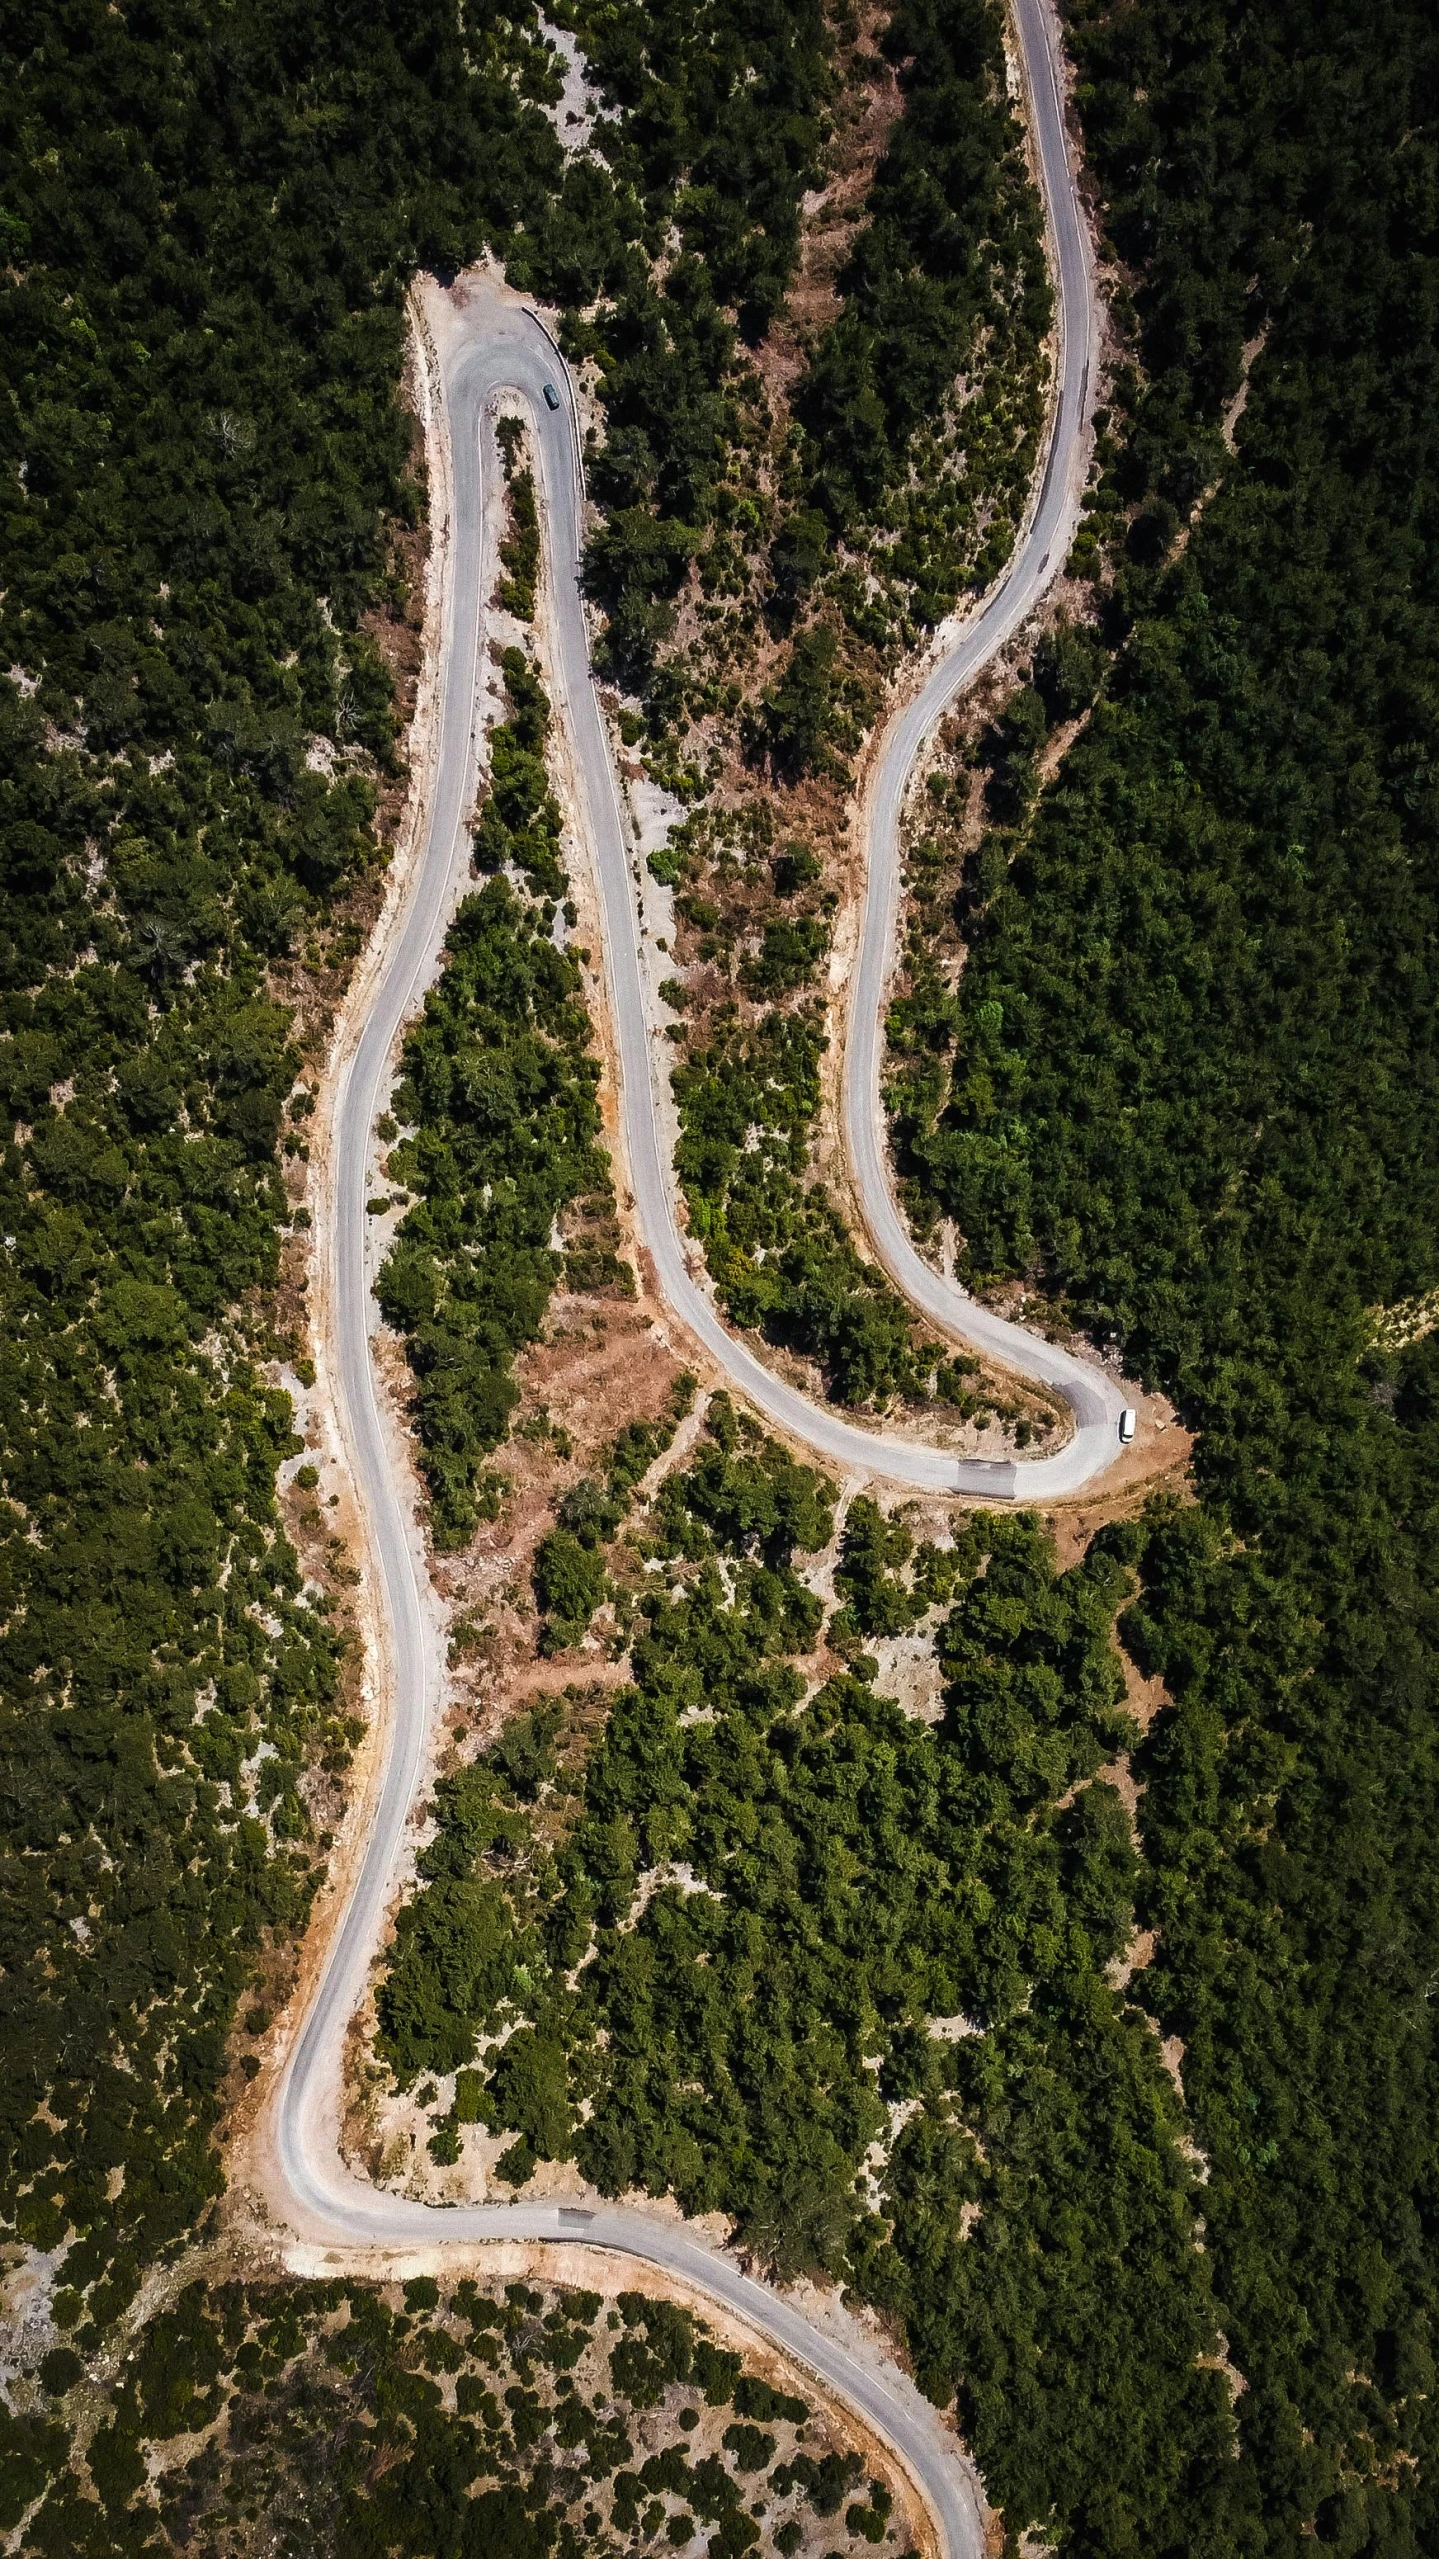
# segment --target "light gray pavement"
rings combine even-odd
[[[887,984],[892,966],[901,888],[900,822],[906,789],[925,741],[957,696],[1015,635],[1064,565],[1082,506],[1088,451],[1091,384],[1098,361],[1097,307],[1087,227],[1070,159],[1056,58],[1057,35],[1045,0],[1011,0],[1022,50],[1030,138],[1041,176],[1056,297],[1057,393],[1052,433],[1040,492],[1003,577],[892,722],[881,746],[869,801],[870,841],[865,908],[850,1003],[843,1081],[843,1135],[865,1223],[879,1258],[903,1294],[931,1320],[1026,1376],[1056,1388],[1074,1411],[1075,1433],[1060,1453],[1009,1468],[1016,1498],[1042,1500],[1073,1492],[1106,1470],[1119,1454],[1118,1423],[1127,1396],[1101,1370],[994,1314],[926,1264],[916,1250],[891,1185],[881,1093]],[[971,1477],[982,1470],[960,1468],[960,1490],[984,1490]]]
[[[898,814],[906,780],[925,732],[955,692],[1014,631],[1064,559],[1081,473],[1094,304],[1083,224],[1067,154],[1045,0],[1014,0],[1063,315],[1062,379],[1055,434],[1037,508],[1005,578],[891,732],[881,762],[871,882],[846,1065],[846,1120],[867,1221],[894,1277],[933,1319],[1066,1394],[1076,1410],[1076,1435],[1057,1457],[999,1469],[859,1430],[782,1385],[722,1324],[688,1263],[654,1108],[657,1058],[644,1003],[636,893],[604,727],[590,676],[587,632],[576,576],[583,508],[572,385],[537,322],[499,288],[471,287],[464,338],[443,359],[454,485],[438,740],[426,841],[410,890],[398,901],[368,1015],[337,1082],[331,1171],[322,1234],[325,1371],[361,1511],[381,1646],[381,1710],[389,1735],[359,1869],[274,2103],[272,2200],[301,2244],[345,2250],[404,2250],[494,2238],[581,2242],[660,2265],[745,2316],[882,2432],[930,2504],[948,2559],[980,2559],[983,2511],[970,2467],[931,2407],[903,2376],[841,2343],[690,2230],[640,2210],[603,2204],[590,2214],[546,2202],[440,2208],[378,2190],[344,2166],[338,2134],[344,2046],[380,1937],[440,1688],[439,1650],[423,1596],[421,1533],[383,1427],[372,1360],[365,1207],[374,1121],[387,1095],[398,1033],[414,1009],[469,864],[483,612],[495,561],[486,555],[484,481],[495,465],[484,412],[499,392],[520,394],[530,411],[549,525],[553,682],[581,781],[584,819],[600,897],[609,995],[619,1060],[623,1136],[638,1222],[665,1299],[739,1389],[778,1425],[829,1463],[935,1491],[1046,1498],[1093,1478],[1117,1451],[1118,1391],[1095,1371],[978,1308],[919,1262],[890,1196],[880,1120],[878,1023],[898,895]],[[561,391],[558,412],[542,398],[547,380]]]

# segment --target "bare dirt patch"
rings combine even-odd
[[[597,1472],[620,1427],[632,1419],[658,1419],[666,1413],[681,1367],[643,1303],[557,1295],[541,1342],[516,1364],[523,1395],[499,1459],[510,1485],[499,1520],[483,1525],[463,1555],[433,1559],[434,1580],[453,1626],[472,1630],[453,1664],[447,1728],[455,1747],[493,1740],[502,1722],[539,1697],[553,1695],[578,1682],[613,1682],[624,1674],[609,1611],[603,1611],[582,1646],[548,1661],[535,1655],[536,1622],[530,1579],[535,1546],[554,1523],[555,1504],[567,1486]]]
[[[804,198],[800,258],[787,299],[754,360],[771,401],[785,406],[818,336],[838,315],[842,305],[836,282],[863,223],[868,192],[903,104],[896,71],[878,49],[891,12],[871,5],[860,10],[852,40],[838,50],[836,65],[838,91],[825,185]]]
[[[1079,1560],[1101,1527],[1138,1516],[1150,1498],[1161,1491],[1187,1501],[1194,1498],[1190,1470],[1195,1440],[1163,1398],[1141,1396],[1137,1405],[1138,1425],[1135,1442],[1120,1454],[1101,1488],[1045,1510],[1045,1522],[1054,1538],[1061,1566]]]

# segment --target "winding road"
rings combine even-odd
[[[1046,0],[1010,0],[1022,48],[1029,127],[1045,205],[1059,344],[1052,430],[1039,494],[1003,577],[886,731],[876,760],[869,802],[870,840],[866,898],[850,1004],[842,1099],[844,1140],[864,1220],[878,1257],[907,1299],[931,1320],[1022,1375],[1057,1389],[1074,1415],[1074,1435],[1057,1454],[987,1471],[982,1464],[958,1467],[958,1490],[991,1493],[1002,1471],[1011,1496],[1038,1501],[1073,1493],[1114,1463],[1125,1395],[1103,1372],[986,1309],[922,1261],[894,1195],[887,1156],[881,1085],[887,984],[892,964],[902,881],[900,826],[905,793],[924,743],[957,696],[1015,635],[1065,564],[1082,506],[1091,400],[1098,355],[1098,310],[1087,226],[1070,161],[1058,64],[1058,33]],[[886,1449],[882,1471],[901,1473]]]
[[[597,879],[629,1181],[660,1294],[748,1400],[827,1463],[932,1491],[1047,1499],[1089,1481],[1118,1455],[1119,1390],[1094,1369],[988,1313],[928,1269],[915,1252],[888,1185],[879,1084],[882,1008],[900,891],[899,817],[906,784],[925,735],[955,694],[1015,631],[1065,558],[1077,510],[1096,332],[1087,236],[1064,132],[1052,21],[1044,0],[1012,0],[1059,293],[1059,393],[1043,485],[1005,577],[889,730],[877,758],[870,875],[845,1062],[845,1127],[867,1224],[896,1282],[935,1323],[1060,1391],[1075,1411],[1075,1434],[1056,1456],[995,1467],[861,1430],[789,1389],[724,1327],[697,1276],[678,1223],[653,1081],[660,1068],[645,992],[635,880],[602,716],[591,679],[587,630],[576,572],[584,523],[577,423],[571,380],[536,320],[500,288],[471,283],[462,336],[442,361],[451,473],[451,547],[442,633],[438,740],[424,846],[361,982],[367,1009],[335,1075],[330,1171],[319,1213],[322,1388],[332,1400],[362,1520],[380,1647],[380,1724],[388,1745],[371,1800],[361,1862],[267,2120],[269,2198],[298,2242],[312,2250],[426,2252],[441,2244],[507,2239],[579,2242],[658,2265],[741,2316],[863,2416],[911,2474],[949,2559],[980,2559],[984,2512],[971,2469],[933,2408],[895,2368],[881,2369],[681,2224],[629,2207],[526,2203],[438,2207],[376,2189],[345,2166],[338,2133],[344,2046],[379,1941],[441,1681],[418,1523],[382,1419],[372,1355],[366,1205],[375,1119],[387,1097],[398,1033],[413,1011],[469,868],[468,813],[476,786],[483,609],[494,578],[494,512],[482,503],[495,455],[484,421],[499,393],[520,394],[531,415],[549,542],[550,666],[558,713],[580,780],[588,848]]]

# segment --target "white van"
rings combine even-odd
[[[1134,1440],[1137,1424],[1137,1413],[1134,1407],[1124,1407],[1119,1418],[1119,1438],[1121,1445],[1127,1446]]]

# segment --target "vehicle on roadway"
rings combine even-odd
[[[1119,1418],[1118,1432],[1121,1444],[1127,1446],[1132,1442],[1135,1436],[1137,1424],[1137,1414],[1135,1408],[1127,1406],[1122,1409]]]
[[[543,386],[543,396],[547,406],[552,412],[559,411],[561,404],[560,395],[554,384],[547,380]]]

